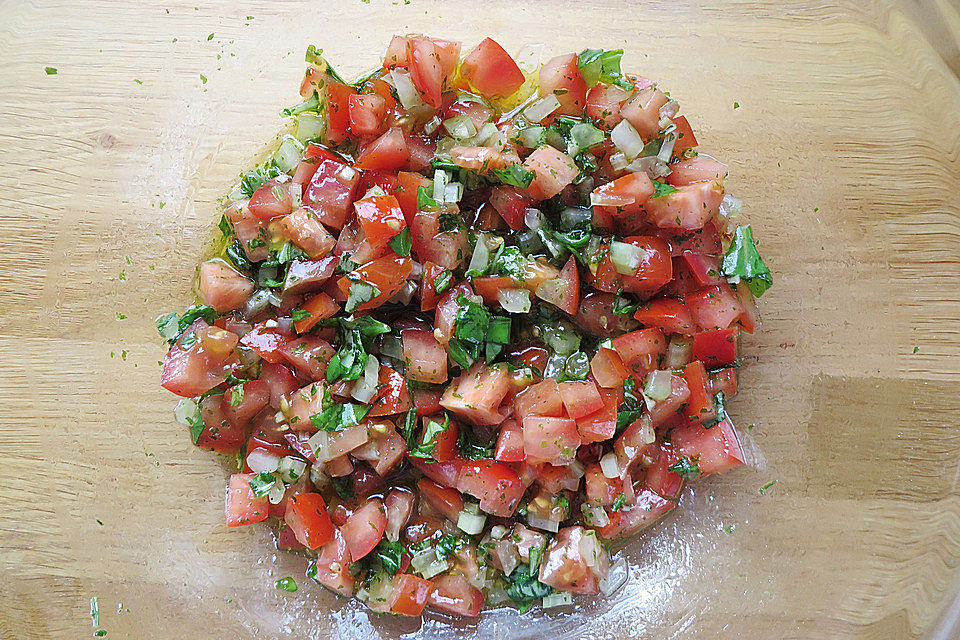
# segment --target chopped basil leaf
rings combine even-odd
[[[353,499],[355,496],[353,489],[352,482],[348,476],[338,477],[331,478],[331,484],[339,498],[346,500]]]
[[[46,75],[56,75],[58,74],[58,70],[56,68],[52,67],[45,67],[45,71]]]
[[[509,576],[504,577],[508,584],[506,591],[509,598],[518,605],[521,613],[528,611],[536,601],[554,592],[553,588],[540,582],[528,565],[520,564]]]
[[[376,298],[382,292],[375,286],[363,281],[358,280],[351,283],[349,289],[348,297],[344,307],[346,312],[352,313],[362,305]]]
[[[351,254],[345,253],[341,255],[337,268],[343,273],[348,273],[356,269],[360,266],[358,263],[354,262],[349,258]]]
[[[714,395],[714,404],[716,415],[712,419],[703,421],[703,426],[706,428],[710,428],[722,421],[728,418],[728,416],[725,410],[725,398],[723,392],[719,392]]]
[[[479,356],[478,345],[474,345],[464,342],[457,338],[451,338],[447,346],[450,357],[459,365],[464,369],[468,369]]]
[[[314,94],[308,99],[292,107],[285,108],[280,111],[280,115],[283,117],[291,117],[306,112],[319,112],[320,108],[320,102],[318,94],[315,91]]]
[[[480,303],[468,300],[464,296],[460,296],[457,301],[459,305],[455,322],[455,337],[479,345],[485,341],[492,317],[491,313]]]
[[[229,403],[231,407],[235,407],[239,406],[242,402],[244,397],[244,387],[242,384],[238,384],[230,389],[230,398]]]
[[[213,308],[205,305],[192,305],[185,310],[182,316],[178,317],[176,313],[171,313],[157,318],[156,325],[160,336],[171,345],[175,342],[188,327],[199,318],[203,318],[208,324],[212,324],[217,318],[217,313]]]
[[[631,314],[639,308],[640,303],[630,303],[630,301],[620,296],[617,296],[614,301],[612,308],[612,313],[620,315]]]
[[[402,556],[406,553],[406,549],[402,543],[398,542],[391,542],[384,537],[374,550],[370,570],[376,572],[382,570],[391,575],[396,575],[400,570]]]
[[[249,482],[250,487],[253,494],[258,497],[266,497],[275,486],[278,480],[273,474],[264,472],[255,475]]]
[[[453,555],[463,546],[465,541],[461,538],[451,534],[443,534],[437,541],[435,546],[437,558],[442,561],[447,559]]]
[[[523,166],[518,164],[513,164],[504,169],[500,170],[495,169],[491,172],[504,184],[521,188],[527,188],[535,177],[534,173],[523,168]]]
[[[496,444],[496,439],[489,440],[485,440],[480,437],[475,429],[462,429],[459,435],[457,444],[459,453],[463,458],[471,460],[484,459],[492,459],[494,455],[494,451]]]
[[[404,423],[402,427],[402,435],[409,447],[412,443],[412,439],[417,422],[417,412],[416,408],[412,408],[405,413]]]
[[[359,424],[371,409],[371,405],[350,403],[337,403],[324,408],[320,413],[311,415],[310,420],[311,424],[318,429],[329,432],[336,431]]]
[[[435,462],[434,454],[437,437],[448,429],[450,424],[449,415],[445,415],[443,424],[442,425],[434,420],[427,420],[425,425],[422,439],[420,444],[413,448],[407,455],[411,457],[421,458],[429,462]]]
[[[439,204],[431,197],[430,192],[426,187],[420,186],[417,192],[417,200],[416,204],[417,210],[435,209],[439,208]]]
[[[410,255],[412,244],[410,229],[406,227],[399,232],[399,234],[395,236],[388,242],[388,246],[399,256],[405,257]]]
[[[688,480],[697,478],[701,473],[698,465],[696,456],[692,458],[687,456],[682,456],[676,463],[668,467],[669,470],[673,471],[683,478]]]
[[[451,213],[440,213],[438,220],[438,231],[441,233],[450,232],[459,228],[461,220],[459,215]]]
[[[618,511],[622,510],[625,505],[626,507],[626,498],[624,494],[620,493],[615,498],[611,508],[614,511]]]
[[[308,311],[301,309],[296,309],[291,312],[291,319],[295,321],[303,320],[312,317],[312,314]]]
[[[271,162],[265,164],[255,168],[241,175],[240,184],[240,189],[244,196],[248,198],[253,196],[254,192],[267,181],[280,175],[282,172],[276,165]]]
[[[661,182],[657,181],[653,181],[654,193],[651,197],[656,198],[665,196],[669,194],[677,192],[678,190],[672,186],[668,184]]]
[[[745,282],[754,296],[760,297],[773,283],[770,270],[763,261],[753,240],[751,227],[741,225],[736,228],[731,244],[720,265],[721,274],[728,278],[731,283]]]
[[[233,234],[233,229],[229,221],[225,216],[221,216],[218,226],[224,238],[230,238]]]
[[[434,289],[436,294],[440,295],[446,291],[451,285],[453,281],[453,273],[445,269],[434,279]]]
[[[291,577],[285,577],[278,580],[275,585],[277,589],[292,593],[297,591],[298,587],[296,581]]]
[[[310,258],[305,252],[291,242],[287,241],[277,252],[276,259],[279,264],[285,264],[297,260],[306,260]]]
[[[622,49],[606,51],[598,49],[586,49],[577,56],[577,62],[581,75],[588,87],[593,87],[600,81],[610,84],[617,84],[629,88],[633,88],[623,77],[620,66],[621,58],[623,53]]]
[[[507,276],[519,281],[523,281],[526,276],[529,260],[518,247],[501,245],[490,266],[489,271],[491,275],[500,275]]]

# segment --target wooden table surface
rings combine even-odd
[[[266,527],[226,530],[221,507],[227,464],[193,447],[171,416],[175,399],[157,386],[162,351],[152,318],[187,305],[195,265],[207,248],[220,197],[280,127],[277,109],[295,102],[306,44],[317,43],[348,77],[375,65],[390,33],[420,31],[473,43],[489,34],[515,52],[523,43],[544,42],[553,54],[594,46],[625,48],[624,67],[656,79],[673,93],[697,130],[702,149],[731,163],[729,189],[741,198],[777,284],[762,300],[763,330],[747,340],[741,393],[730,408],[751,454],[750,468],[694,484],[675,513],[625,549],[634,569],[629,584],[611,600],[580,604],[572,613],[520,617],[508,611],[459,628],[458,636],[471,637],[889,639],[924,638],[956,592],[960,554],[960,331],[960,65],[958,5],[943,1],[554,1],[249,1],[0,1],[0,575],[0,637],[7,640],[91,637],[89,600],[96,595],[107,638],[386,638],[416,632],[419,623],[374,619],[302,580],[303,559],[273,552]],[[272,584],[282,575],[297,575],[301,592],[283,595]],[[450,638],[446,626],[430,618],[418,635]]]

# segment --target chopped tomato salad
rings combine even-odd
[[[309,558],[308,577],[339,594],[356,596],[377,612],[417,617],[427,608],[455,616],[478,616],[483,608],[512,602],[522,610],[569,604],[573,594],[611,594],[626,578],[610,557],[612,541],[635,535],[675,508],[685,483],[744,465],[744,454],[726,407],[737,391],[741,335],[759,327],[755,301],[773,282],[748,226],[735,224],[742,204],[725,190],[726,164],[698,152],[698,140],[675,100],[652,80],[620,71],[621,51],[587,50],[538,61],[531,48],[514,57],[489,37],[464,53],[462,43],[412,34],[392,38],[380,67],[353,83],[345,82],[312,46],[300,92],[304,102],[282,112],[293,120],[271,159],[243,174],[224,208],[217,255],[198,266],[198,305],[158,318],[158,330],[170,347],[163,364],[162,386],[183,398],[174,413],[200,447],[238,458],[240,470],[228,480],[225,523],[232,528],[267,521],[282,548],[299,550]]]

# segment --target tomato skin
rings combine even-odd
[[[361,151],[354,165],[357,169],[385,171],[395,171],[404,167],[411,156],[403,134],[399,128],[394,127],[364,147]]]
[[[683,374],[690,392],[684,412],[687,417],[701,421],[714,418],[716,414],[713,397],[710,386],[710,382],[705,368],[702,362],[695,361],[685,366]]]
[[[416,329],[404,329],[401,333],[407,378],[420,382],[435,383],[443,383],[447,381],[447,353],[443,346],[437,341],[432,331]]]
[[[303,206],[313,210],[323,224],[332,229],[341,229],[347,220],[360,178],[359,172],[348,168],[344,163],[332,160],[322,160],[303,193]]]
[[[634,318],[647,328],[659,328],[665,333],[676,333],[689,336],[695,332],[695,325],[692,316],[683,301],[670,298],[657,298],[639,307],[634,314]]]
[[[613,505],[619,495],[623,493],[624,485],[623,480],[619,477],[611,479],[605,477],[598,462],[586,466],[585,479],[585,486],[586,496],[589,502],[603,506],[609,506]]]
[[[580,302],[574,322],[585,331],[604,338],[611,338],[636,328],[637,324],[629,314],[613,314],[613,305],[616,299],[615,294],[603,292],[591,292],[586,294]]]
[[[417,482],[417,487],[422,497],[435,509],[452,522],[456,522],[460,513],[463,509],[463,499],[460,493],[455,489],[443,486],[427,478],[422,478]]]
[[[421,303],[421,311],[429,311],[436,308],[439,298],[436,292],[436,281],[447,269],[428,261],[424,263],[423,268],[424,269],[421,281],[420,295]]]
[[[539,581],[561,591],[584,594],[599,594],[598,573],[606,574],[605,570],[609,561],[605,553],[597,543],[598,554],[603,554],[595,566],[590,566],[583,556],[584,539],[588,534],[581,526],[562,528],[546,549],[539,571]]]
[[[442,396],[442,392],[438,390],[430,388],[425,388],[421,389],[416,389],[412,390],[414,405],[419,415],[428,416],[435,414],[441,411],[442,407],[440,403]]]
[[[488,37],[483,40],[467,54],[461,64],[460,73],[473,89],[482,95],[489,97],[508,97],[518,90],[525,80],[523,73],[509,54],[496,42]]]
[[[719,258],[715,256],[685,253],[681,256],[686,265],[691,277],[699,286],[714,285],[725,283],[720,276],[720,262]]]
[[[435,335],[440,344],[447,344],[453,335],[456,317],[459,307],[457,299],[462,295],[468,298],[475,294],[469,283],[463,282],[451,288],[440,298],[436,306],[435,319]]]
[[[326,283],[333,274],[339,261],[339,256],[332,255],[315,260],[295,260],[289,263],[283,289],[283,295],[297,295],[319,291]]]
[[[694,230],[682,230],[678,232],[674,230],[660,229],[659,234],[670,244],[672,256],[681,256],[687,254],[693,254],[705,256],[721,256],[723,252],[720,237],[716,224],[712,221],[705,224],[702,229]]]
[[[620,356],[624,364],[636,374],[646,375],[646,373],[655,368],[659,358],[666,351],[666,340],[661,330],[656,328],[650,328],[631,332],[617,337],[612,340],[612,345]]]
[[[545,462],[555,465],[567,465],[575,459],[577,449],[582,442],[575,422],[571,419],[550,417],[530,416],[523,419],[523,425],[524,449],[528,460],[536,460]]]
[[[523,462],[526,458],[523,441],[523,431],[519,424],[513,420],[508,420],[501,427],[494,453],[494,459],[501,462]]]
[[[287,334],[276,328],[266,327],[264,323],[259,323],[238,342],[251,349],[269,363],[278,363],[283,361],[282,348],[295,337]]]
[[[301,493],[290,497],[284,520],[293,532],[298,542],[310,549],[317,549],[334,539],[334,528],[321,495],[317,493]]]
[[[365,233],[367,240],[374,247],[380,247],[386,244],[406,227],[406,222],[397,200],[392,194],[384,196],[375,196],[359,200],[354,203],[356,215]]]
[[[674,134],[678,135],[673,148],[674,155],[678,155],[688,149],[696,147],[698,143],[691,126],[685,116],[680,115],[673,118],[673,121],[677,128]]]
[[[391,69],[395,67],[406,67],[408,63],[407,50],[409,38],[406,36],[394,35],[391,40],[385,53],[382,66],[386,69]]]
[[[541,65],[539,77],[540,81],[539,91],[541,96],[555,94],[561,106],[553,113],[560,115],[579,116],[583,113],[586,104],[587,87],[579,71],[576,54],[572,53],[553,57]]]
[[[616,388],[598,388],[603,404],[601,408],[594,412],[577,419],[577,427],[583,444],[606,441],[613,437],[616,431],[617,413],[622,397],[621,387],[617,386]]]
[[[491,190],[489,202],[510,228],[516,231],[524,229],[526,210],[535,202],[529,196],[515,187],[507,185],[499,185]]]
[[[344,161],[340,156],[320,145],[311,141],[307,145],[302,158],[294,172],[293,182],[304,188],[309,184],[322,161],[327,160],[343,163]]]
[[[248,433],[246,424],[234,423],[227,420],[223,408],[222,395],[212,395],[200,401],[200,414],[204,426],[198,438],[196,445],[200,448],[228,455],[236,454],[246,439]]]
[[[412,270],[412,261],[409,257],[386,256],[367,263],[352,271],[337,282],[338,287],[344,295],[349,295],[351,280],[359,280],[374,286],[379,290],[380,294],[356,307],[356,311],[360,311],[377,308],[398,292],[405,284]]]
[[[382,97],[375,94],[351,94],[348,98],[348,117],[350,130],[353,135],[360,136],[380,135],[384,132],[387,109],[387,101]]]
[[[443,486],[451,487],[455,487],[464,461],[459,459],[445,463],[435,462],[432,463],[424,461],[422,458],[407,456],[408,461],[430,479]]]
[[[669,245],[660,238],[652,236],[632,236],[624,239],[624,241],[642,248],[644,255],[634,275],[622,275],[622,282],[625,290],[636,293],[642,296],[650,295],[658,291],[671,281],[673,277],[673,268]]]
[[[237,239],[242,247],[245,254],[250,261],[257,262],[264,260],[269,256],[269,247],[264,240],[267,234],[265,223],[251,213],[245,202],[233,202],[225,211],[225,215],[231,222]]]
[[[234,370],[239,364],[237,356],[231,352],[220,354],[213,353],[204,347],[202,338],[213,330],[236,337],[236,335],[217,328],[212,328],[199,318],[183,334],[179,341],[172,346],[164,358],[161,386],[178,395],[185,397],[195,397],[225,381],[227,374]],[[182,348],[183,339],[192,334],[198,337],[198,341],[187,349]]]
[[[556,306],[570,315],[576,315],[580,301],[580,282],[576,257],[570,256],[557,278],[553,280],[547,280],[539,284],[535,291],[537,297]]]
[[[229,528],[265,521],[268,516],[269,501],[267,497],[257,497],[253,493],[249,483],[255,474],[233,474],[230,478],[226,494],[226,524]]]
[[[713,395],[722,392],[726,398],[730,398],[736,395],[738,390],[738,381],[736,369],[732,368],[725,368],[710,374],[710,393]]]
[[[413,251],[420,260],[424,262],[429,261],[448,269],[455,270],[469,255],[466,229],[460,226],[448,231],[440,232],[440,215],[447,215],[459,216],[459,209],[454,205],[442,205],[440,210],[416,212],[410,225],[412,246]]]
[[[283,358],[305,377],[312,380],[320,380],[324,379],[328,363],[335,353],[333,347],[325,341],[313,335],[305,335],[295,340],[291,340],[282,346],[279,350]]]
[[[296,390],[299,386],[293,373],[284,365],[268,362],[262,362],[261,367],[260,380],[267,384],[270,391],[270,406],[276,409],[280,407],[280,398],[289,394]]]
[[[510,375],[506,366],[500,365],[488,366],[481,359],[460,376],[452,381],[444,393],[440,402],[443,407],[455,413],[469,423],[480,425],[496,425],[502,423],[505,417],[505,410],[501,410],[501,404],[510,389]]]
[[[548,145],[543,145],[530,154],[523,162],[524,169],[536,175],[527,190],[530,196],[536,200],[546,200],[558,194],[578,176],[580,171],[572,158],[558,150]]]
[[[482,297],[485,305],[499,307],[499,302],[498,295],[501,290],[523,288],[521,284],[512,278],[504,276],[493,276],[491,277],[475,277],[471,278],[471,283],[476,293]]]
[[[431,581],[409,574],[402,574],[392,577],[392,593],[388,603],[390,613],[408,616],[420,616],[427,603],[429,597],[433,590],[433,585]]]
[[[405,377],[390,367],[382,365],[379,372],[379,390],[368,415],[374,417],[399,414],[407,411],[414,407]]]
[[[351,557],[355,561],[368,555],[383,537],[386,525],[386,514],[382,502],[376,498],[371,498],[357,509],[353,513],[339,529],[345,538]]]
[[[549,352],[546,348],[539,346],[528,346],[518,345],[518,347],[510,353],[510,356],[520,362],[524,365],[535,369],[542,372],[545,366],[549,356]]]
[[[630,373],[617,352],[613,350],[605,348],[600,348],[592,359],[590,364],[591,372],[601,388],[615,388],[621,386],[625,380],[629,377]]]
[[[457,481],[457,490],[467,493],[480,500],[480,507],[483,511],[498,516],[509,517],[513,515],[526,489],[515,470],[506,464],[492,460],[480,460],[463,462]]]
[[[222,260],[209,260],[201,264],[199,268],[199,295],[203,303],[214,308],[219,313],[225,313],[240,308],[247,300],[255,289],[253,281]]]
[[[685,302],[696,324],[703,330],[721,330],[726,329],[744,313],[744,308],[728,284],[723,283],[707,286],[692,294],[686,296]]]
[[[221,406],[225,419],[233,426],[237,428],[244,428],[248,426],[253,417],[269,404],[271,391],[270,387],[267,382],[261,379],[256,379],[245,382],[230,388],[224,394]],[[233,403],[234,391],[238,386],[242,390],[235,394],[239,398],[239,402],[235,407]]]
[[[485,597],[482,591],[471,585],[465,577],[461,575],[444,574],[434,580],[434,588],[428,599],[428,604],[432,607],[451,614],[469,617],[477,617],[482,609]]]
[[[599,530],[601,537],[610,540],[632,536],[653,523],[676,506],[675,501],[668,500],[649,488],[643,488],[636,494],[635,503],[624,506],[621,510],[608,512],[610,523]]]
[[[590,380],[584,381],[568,381],[559,384],[559,392],[568,416],[574,420],[590,414],[602,408],[604,404],[597,387],[596,383]]]
[[[407,62],[413,83],[425,102],[435,108],[441,108],[441,95],[445,79],[439,56],[433,42],[427,37],[413,37],[408,40],[407,47]]]
[[[698,466],[703,474],[722,473],[744,464],[745,458],[734,427],[728,418],[709,429],[693,422],[671,430],[671,440],[678,455],[691,457],[697,456]]]
[[[338,83],[332,82],[327,85],[327,99],[328,103],[326,132],[325,137],[327,142],[333,145],[337,145],[346,140],[349,135],[350,118],[349,113],[349,99],[357,92],[351,87]]]
[[[591,200],[598,203],[593,207],[602,209],[601,214],[607,214],[621,224],[633,228],[639,223],[639,213],[642,207],[654,193],[654,185],[645,172],[635,172],[627,174],[594,189]]]

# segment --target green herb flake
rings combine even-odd
[[[508,583],[506,593],[511,600],[518,605],[521,613],[528,611],[536,601],[554,592],[553,588],[540,582],[535,576],[535,572],[531,570],[529,565],[521,564],[506,579]]]
[[[205,75],[201,74],[199,74],[200,79],[202,84],[206,84],[207,83],[207,79]]]
[[[277,477],[270,473],[263,472],[256,475],[250,479],[249,484],[251,491],[255,496],[260,497],[267,496],[276,485],[278,481]]]
[[[721,274],[734,284],[745,282],[754,296],[759,297],[771,287],[773,283],[770,270],[764,263],[754,242],[751,228],[748,224],[736,227],[731,244],[720,265]]]
[[[620,511],[626,506],[627,502],[625,495],[623,493],[619,493],[615,498],[611,507],[613,511]]]
[[[523,168],[523,166],[518,164],[513,164],[504,169],[500,170],[494,169],[491,173],[498,178],[501,183],[520,188],[527,188],[535,177],[534,173]]]
[[[230,389],[230,398],[229,403],[231,407],[238,407],[242,403],[244,396],[244,384],[238,384]]]
[[[46,75],[56,75],[58,74],[58,70],[56,68],[52,67],[45,67],[45,71]]]
[[[290,318],[294,321],[298,321],[310,318],[313,315],[308,311],[300,309],[292,310]]]
[[[98,598],[99,597],[95,596],[90,599],[89,603],[90,607],[90,616],[92,620],[92,624],[95,628],[100,626],[100,618],[99,609]]]
[[[735,109],[739,109],[740,107],[740,106],[739,102],[735,101],[733,104],[733,108]]]
[[[214,38],[214,33],[210,33],[207,37],[208,42]]]
[[[298,586],[294,578],[290,577],[285,577],[278,580],[275,584],[276,588],[286,592],[293,593],[298,590]]]
[[[445,415],[443,425],[434,420],[428,420],[425,425],[422,439],[420,444],[410,450],[407,457],[414,457],[422,459],[428,462],[435,462],[434,453],[438,436],[449,428],[450,421],[449,415]]]
[[[406,257],[410,255],[412,247],[412,243],[411,234],[409,228],[405,227],[395,236],[389,240],[388,245],[398,256]]]
[[[651,197],[656,198],[662,197],[678,191],[677,189],[670,185],[662,182],[657,181],[653,181],[654,193]]]
[[[915,354],[919,352],[919,348],[918,346],[914,346],[913,351],[914,355]]]
[[[769,482],[761,487],[760,486],[759,493],[764,496],[766,490],[768,489],[777,483],[777,480],[772,480],[774,481]]]
[[[675,463],[667,468],[672,471],[673,471],[682,478],[689,480],[699,477],[701,473],[698,465],[696,456],[692,458],[687,456],[683,456]]]

